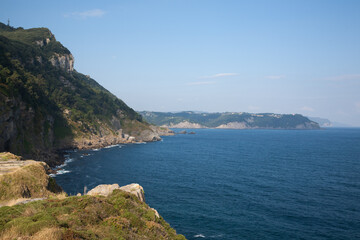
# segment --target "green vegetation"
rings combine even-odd
[[[49,29],[43,28],[26,29],[20,28],[13,28],[0,23],[0,115],[9,117],[0,122],[1,133],[0,138],[0,151],[10,151],[30,158],[48,160],[40,155],[47,151],[67,147],[71,147],[74,143],[74,139],[89,138],[93,135],[101,136],[114,133],[121,128],[124,132],[135,136],[139,135],[138,129],[149,129],[148,123],[144,122],[141,116],[91,78],[75,71],[70,68],[72,57],[69,50],[59,43]],[[50,60],[62,58],[63,65],[58,65]],[[17,128],[11,133],[5,132],[13,129],[12,125]],[[119,123],[132,122],[123,126]]]
[[[181,235],[177,235],[175,231],[161,218],[156,217],[153,210],[146,204],[138,200],[135,196],[119,190],[115,190],[109,197],[96,196],[68,197],[64,199],[51,199],[33,202],[23,205],[18,205],[11,207],[0,207],[0,239],[6,239],[28,238],[35,239],[155,239],[186,239]]]
[[[240,112],[242,113],[235,112],[217,113],[198,113],[189,111],[191,112],[179,112],[175,113],[167,112],[140,112],[141,115],[150,123],[158,125],[165,125],[169,126],[172,124],[177,124],[186,121],[192,123],[197,123],[205,127],[211,128],[215,128],[221,125],[235,122],[244,123],[247,128],[281,129],[295,129],[300,127],[298,126],[304,126],[304,128],[315,129],[319,128],[318,124],[299,114],[284,114],[262,113],[256,114]]]

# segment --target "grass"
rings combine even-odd
[[[54,196],[58,193],[62,192],[61,188],[56,184],[55,180],[48,176],[45,169],[44,163],[39,162],[35,162],[28,165],[22,167],[13,172],[6,174],[0,176],[0,204],[4,204],[15,199],[24,198],[40,198],[45,197]]]
[[[181,235],[177,235],[175,230],[173,229],[161,218],[156,217],[153,210],[146,204],[138,200],[135,196],[119,190],[115,190],[112,194],[107,197],[99,196],[93,196],[69,197],[62,199],[51,199],[33,202],[23,205],[18,205],[11,207],[0,207],[0,239],[14,239],[21,237],[25,239],[179,239],[186,239]]]
[[[20,160],[21,160],[21,157],[13,154],[9,152],[0,152],[0,161],[17,160],[15,161]]]

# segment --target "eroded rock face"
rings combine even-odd
[[[68,72],[72,72],[74,69],[74,59],[72,55],[73,54],[62,54],[54,53],[54,54],[49,60],[53,66],[57,67],[64,70]]]
[[[143,130],[138,138],[138,140],[144,141],[147,142],[153,141],[157,141],[161,140],[160,135],[155,132],[151,130],[144,130],[144,132]]]
[[[245,129],[249,128],[246,123],[247,122],[228,122],[230,123],[220,125],[217,127],[215,128],[235,129]]]
[[[121,187],[120,188],[118,184],[111,184],[113,185],[107,184],[99,185],[88,192],[87,195],[91,195],[93,196],[98,195],[107,196],[112,193],[115,189],[119,189],[123,191],[127,192],[136,196],[141,202],[145,202],[145,199],[143,187],[138,184],[134,183],[131,184]]]

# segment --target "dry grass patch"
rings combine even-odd
[[[30,239],[33,240],[59,240],[63,239],[63,232],[60,228],[56,227],[52,227],[50,228],[46,228],[42,229],[38,232],[33,235]]]
[[[0,161],[3,161],[14,160],[18,161],[22,159],[21,157],[13,154],[9,152],[1,152],[0,155]]]
[[[0,205],[11,200],[23,198],[40,198],[52,196],[55,196],[55,193],[61,193],[62,189],[56,184],[55,180],[47,175],[46,170],[47,164],[40,162],[35,162],[22,167],[21,167],[15,171],[4,175],[0,175]]]

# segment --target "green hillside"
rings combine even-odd
[[[254,129],[258,128],[265,129],[320,129],[318,124],[299,114],[284,114],[264,113],[252,114],[254,113],[236,112],[214,113],[199,113],[190,111],[173,113],[169,112],[148,112],[144,111],[139,113],[149,122],[161,126],[188,128],[186,127],[192,128],[192,124],[200,124],[198,127],[209,128],[231,128]]]
[[[69,50],[57,41],[49,29],[43,28],[26,29],[20,28],[13,28],[0,23],[0,151],[9,151],[23,156],[40,160],[54,159],[54,151],[59,149],[76,147],[80,148],[97,147],[128,141],[129,136],[133,136],[138,141],[149,141],[159,139],[157,135],[142,118],[139,114],[88,76],[78,73],[73,67],[74,59]],[[146,130],[148,134],[142,134]]]

